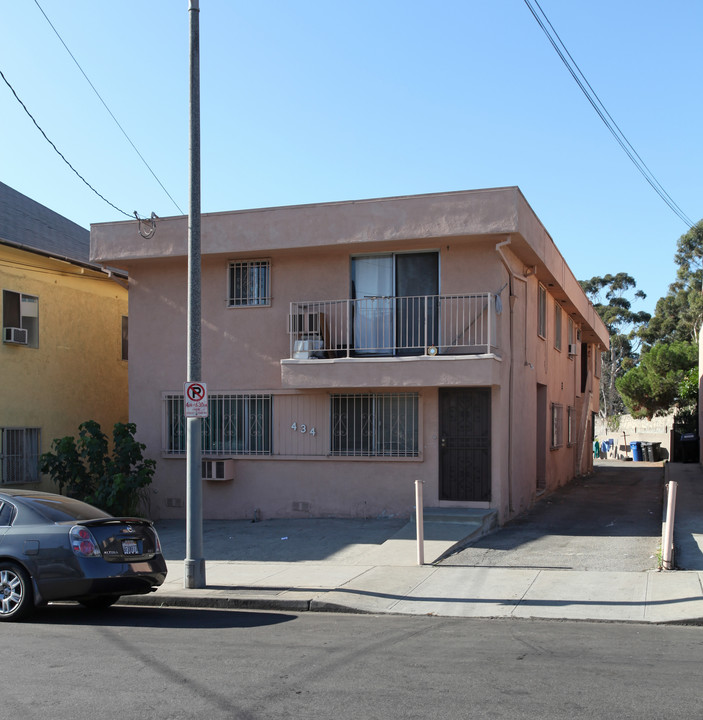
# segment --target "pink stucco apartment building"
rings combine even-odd
[[[592,413],[597,412],[601,351],[608,346],[608,333],[546,230],[516,187],[203,214],[202,219],[202,378],[209,390],[209,417],[203,423],[203,508],[205,518],[338,517],[404,517],[413,513],[415,480],[423,480],[425,507],[495,508],[500,523],[528,508],[539,495],[591,470]],[[91,227],[91,259],[129,272],[129,409],[149,456],[158,459],[150,510],[157,519],[184,516],[186,466],[183,397],[187,355],[187,217],[160,218],[154,236],[145,241],[134,222],[97,223]]]

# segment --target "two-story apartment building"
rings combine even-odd
[[[501,523],[530,506],[540,492],[558,487],[591,468],[592,413],[598,409],[599,352],[608,345],[608,332],[543,226],[517,187],[207,214],[202,217],[202,372],[209,393],[209,416],[203,423],[203,504],[205,518],[409,516],[414,504],[414,480],[423,480],[426,506],[495,508]],[[160,219],[155,235],[145,243],[133,222],[104,223],[91,226],[91,259],[127,270],[130,280],[130,416],[151,456],[160,456],[151,507],[157,517],[184,516],[186,467],[183,391],[187,353],[187,217]]]
[[[89,261],[89,231],[0,182],[0,304],[2,315],[2,337],[0,341],[0,374],[2,393],[0,405],[0,486],[31,485],[35,489],[56,490],[52,482],[39,474],[39,455],[50,450],[52,439],[77,434],[79,423],[96,419],[109,437],[113,423],[128,421],[127,374],[127,279],[123,272],[109,272]]]

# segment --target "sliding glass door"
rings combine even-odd
[[[437,330],[438,256],[435,252],[364,256],[352,258],[352,286],[354,334],[354,350],[357,355],[423,354],[426,346],[437,343]]]

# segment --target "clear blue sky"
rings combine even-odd
[[[651,311],[675,277],[675,240],[688,229],[648,185],[606,129],[558,57],[522,0],[357,0],[345,3],[313,0],[201,0],[202,212],[518,185],[579,279],[622,271],[630,272],[649,298],[635,307]],[[695,223],[703,216],[703,96],[701,92],[703,4],[700,0],[541,0],[542,8],[609,112],[666,191]],[[40,5],[127,134],[184,213],[188,210],[188,81],[189,16],[187,0],[39,0]],[[3,1],[0,68],[45,132],[76,169],[108,200],[128,213],[180,214],[129,144],[71,58],[33,0]],[[126,218],[93,194],[61,160],[32,123],[4,83],[0,81],[0,180],[82,225]]]

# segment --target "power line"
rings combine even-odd
[[[54,150],[86,186],[90,188],[93,192],[105,202],[119,212],[128,217],[133,216],[118,207],[108,200],[91,185],[73,166],[59,150],[46,134],[29,111],[1,70],[0,75],[15,97],[34,124]]]
[[[543,21],[532,5],[530,0],[523,0],[574,79],[607,128],[635,166],[654,190],[669,207],[689,228],[695,225],[692,221],[671,197],[647,166],[616,123],[600,99],[571,55],[539,4],[538,0],[532,0],[545,20]]]
[[[180,214],[184,214],[181,209],[154,172],[121,125],[87,75],[67,45],[40,5],[38,0],[33,0],[58,38],[96,95],[116,124],[124,136],[133,148],[146,167],[177,209]]]

